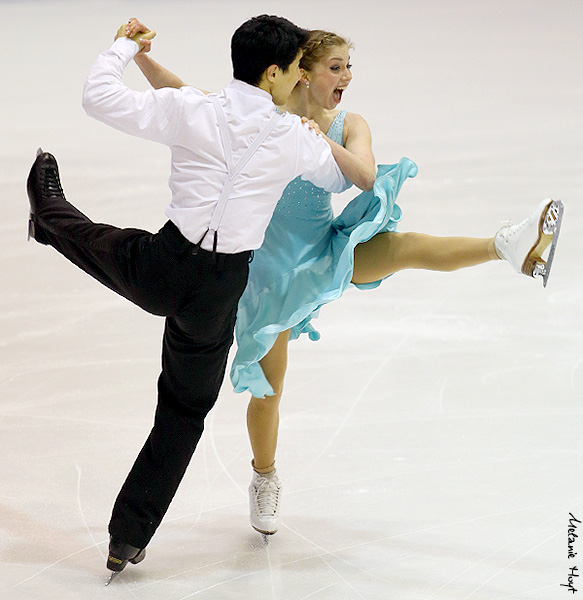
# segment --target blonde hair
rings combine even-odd
[[[314,65],[325,57],[333,46],[347,46],[354,49],[352,42],[348,39],[334,33],[322,30],[311,30],[309,39],[303,47],[303,55],[298,66],[307,71],[311,71]]]

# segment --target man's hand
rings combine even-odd
[[[127,24],[122,24],[118,30],[114,39],[117,39],[121,37],[128,37],[137,43],[140,49],[138,53],[147,52],[151,49],[151,40],[156,36],[156,32],[148,29],[147,27],[135,18],[131,18]]]

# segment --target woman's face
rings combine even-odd
[[[312,99],[324,108],[329,109],[334,109],[340,102],[344,91],[349,84],[352,78],[349,51],[349,47],[344,45],[331,47],[328,53],[319,62],[315,63],[311,71],[305,73],[304,77],[309,83],[309,92]]]

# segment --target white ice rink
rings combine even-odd
[[[83,1],[1,2],[0,221],[0,599],[5,600],[184,600],[188,599],[319,600],[556,600],[583,597],[583,523],[568,558],[569,513],[583,522],[583,76],[583,3],[579,0],[334,0]],[[194,85],[216,91],[230,81],[229,40],[234,29],[247,18],[263,12],[280,14],[306,27],[333,29],[353,39],[354,80],[341,106],[364,115],[372,128],[377,162],[391,163],[407,155],[419,164],[419,176],[406,183],[398,199],[405,215],[400,228],[442,235],[491,236],[505,219],[521,220],[546,196],[565,201],[565,219],[548,288],[495,263],[451,274],[408,272],[394,276],[373,292],[352,291],[320,313],[320,342],[293,342],[283,408],[277,467],[284,484],[281,529],[265,549],[248,524],[247,491],[251,457],[245,427],[246,395],[235,395],[227,381],[178,495],[140,565],[129,567],[106,589],[107,522],[115,496],[152,424],[163,322],[105,290],[51,249],[26,241],[28,206],[24,185],[38,145],[57,155],[66,196],[94,220],[157,230],[165,221],[163,210],[168,201],[168,149],[117,132],[85,116],[80,103],[81,86],[92,61],[109,44],[119,24],[136,15],[158,32],[152,56]],[[136,66],[127,69],[127,85],[146,89]],[[339,209],[357,192],[350,191],[337,200]],[[574,573],[574,593],[566,587],[569,573]]]

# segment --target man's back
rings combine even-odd
[[[109,50],[101,54],[91,69],[84,88],[84,106],[88,114],[122,131],[168,145],[172,152],[170,183],[173,199],[165,212],[188,240],[195,243],[200,241],[209,225],[222,189],[227,177],[226,151],[221,140],[215,108],[207,95],[193,88],[164,89],[136,92],[126,87],[122,80],[123,69],[137,52],[137,44],[126,38],[119,38]],[[343,191],[348,185],[333,158],[328,144],[302,125],[298,117],[286,113],[279,115],[277,124],[235,180],[220,225],[217,250],[228,254],[258,248],[277,202],[287,184],[298,175],[303,175],[312,182],[331,191]],[[235,80],[218,95],[219,103],[225,115],[231,152],[235,161],[252,142],[276,111],[270,94],[256,86]],[[204,237],[202,247],[208,250],[213,249],[213,239]]]

